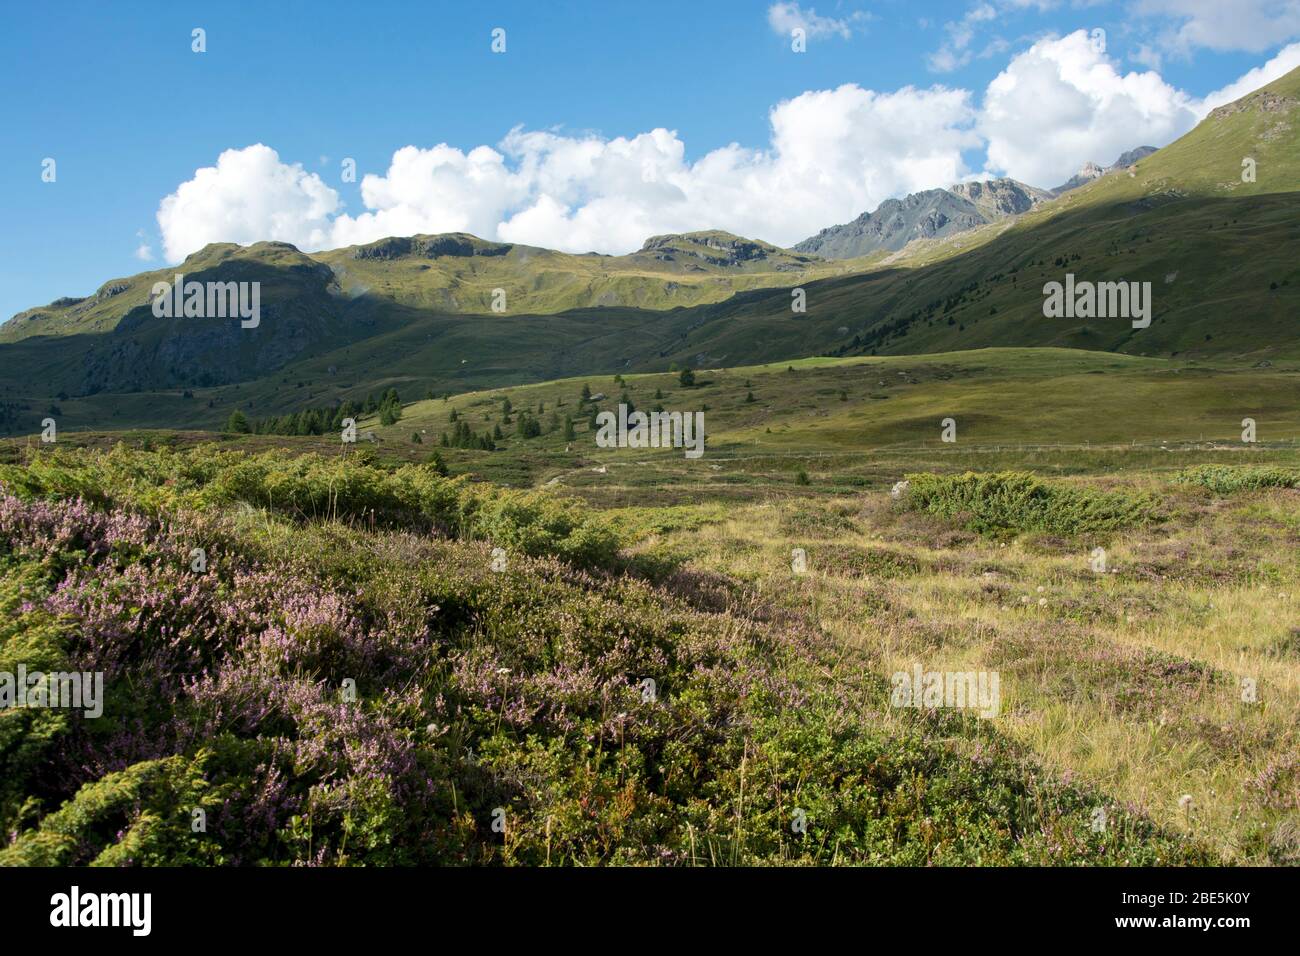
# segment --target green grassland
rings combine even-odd
[[[797,470],[841,490],[881,483],[900,472],[894,462],[923,461],[926,467],[963,468],[997,460],[1013,466],[1056,459],[1055,470],[1076,455],[1107,454],[1123,470],[1140,461],[1142,467],[1175,470],[1191,455],[1233,461],[1287,457],[1300,448],[1300,365],[1210,367],[1172,360],[1053,349],[997,349],[925,356],[797,360],[765,366],[697,370],[695,386],[683,387],[673,373],[585,377],[414,402],[390,428],[375,426],[379,455],[419,459],[452,429],[452,411],[476,433],[502,426],[501,452],[439,450],[451,466],[490,480],[531,485],[550,482],[583,494],[624,487],[680,493],[683,486],[749,496],[788,486]],[[637,410],[704,411],[709,448],[704,458],[689,461],[679,449],[598,449],[589,428],[592,408],[613,410],[626,393]],[[516,410],[530,409],[546,423],[552,414],[574,420],[574,440],[564,440],[562,427],[530,439],[517,437],[501,417],[506,398]],[[1243,418],[1256,419],[1258,443],[1241,443]],[[942,442],[942,420],[955,419],[958,441]],[[581,405],[582,385],[605,399]]]
[[[362,457],[226,451],[40,451],[0,470],[5,662],[107,669],[109,690],[103,722],[22,709],[4,713],[0,813],[12,838],[0,855],[6,865],[99,863],[962,864],[1295,862],[1295,837],[1284,825],[1294,782],[1294,677],[1267,655],[1292,653],[1284,635],[1245,646],[1232,628],[1194,651],[1158,622],[1206,631],[1205,593],[1236,608],[1260,581],[1281,589],[1294,583],[1294,560],[1253,571],[1248,555],[1223,552],[1227,566],[1179,566],[1164,540],[1145,552],[1140,533],[1113,543],[1125,573],[1098,586],[1074,569],[1071,549],[1041,538],[992,543],[877,494],[729,507],[591,509],[536,492],[508,494],[442,477],[423,465],[371,466]],[[1010,688],[1004,719],[890,707],[888,671],[911,661],[1000,668]],[[1213,519],[1252,522],[1260,549],[1294,542],[1297,526],[1273,498]],[[1268,706],[1232,708],[1230,670],[1247,656]],[[1014,601],[1029,580],[1051,586],[1051,607]],[[1156,594],[1149,579],[1166,570],[1190,590]],[[790,573],[789,546],[809,549],[811,573]],[[1116,613],[1128,611],[1123,641],[1102,637]],[[1256,626],[1286,621],[1276,602],[1256,612]],[[211,558],[199,574],[188,563],[198,542]],[[190,829],[193,807],[208,812],[206,831]]]

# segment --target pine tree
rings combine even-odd
[[[429,456],[426,462],[438,475],[446,477],[448,473],[447,467],[440,454],[435,450]]]
[[[234,409],[228,419],[225,431],[237,434],[247,434],[252,432],[247,418],[241,410]]]

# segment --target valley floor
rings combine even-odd
[[[341,449],[331,437],[151,432],[64,435],[57,451],[7,441],[0,553],[13,623],[0,639],[6,662],[30,650],[119,668],[152,687],[143,703],[115,700],[107,727],[1,724],[10,771],[0,810],[12,841],[0,862],[81,862],[131,853],[151,862],[862,863],[1300,864],[1300,373],[1293,369],[1192,369],[1122,356],[1007,353],[828,362],[700,372],[689,389],[667,374],[589,383],[607,410],[624,396],[638,407],[706,408],[709,453],[593,447],[581,379],[416,402],[369,447]],[[993,674],[1000,694],[992,717],[961,707],[899,707],[897,674]],[[144,825],[138,809],[187,799],[236,806],[238,820],[201,845]],[[213,542],[212,577],[182,605],[157,607],[146,595],[191,587],[172,568],[195,539]],[[455,418],[477,433],[506,425],[496,452],[441,445]],[[198,684],[149,684],[158,656],[176,654],[177,627],[194,646],[171,664]],[[526,439],[512,433],[520,413],[575,423]],[[34,757],[57,741],[82,757],[50,775]],[[367,744],[360,752],[320,721],[336,709]],[[1258,417],[1260,442],[1239,441],[1243,417]],[[957,421],[957,442],[939,439],[945,411]],[[265,687],[266,703],[249,712],[248,687]],[[353,677],[360,700],[338,699],[344,678]],[[300,595],[286,612],[273,581]]]

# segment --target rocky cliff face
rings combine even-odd
[[[986,181],[954,184],[948,191],[974,204],[989,222],[1003,217],[1021,214],[1052,198],[1050,192],[1007,178]]]
[[[932,189],[883,202],[874,212],[864,213],[850,223],[825,229],[793,247],[796,251],[812,253],[828,258],[852,258],[867,255],[878,250],[897,251],[915,239],[940,238],[1023,212],[1050,198],[1050,194],[1010,179],[956,184],[948,189]]]

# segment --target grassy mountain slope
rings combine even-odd
[[[340,299],[340,308],[355,300],[375,299],[444,314],[493,314],[494,291],[504,289],[507,313],[543,314],[585,307],[628,307],[664,309],[722,300],[738,290],[780,285],[851,271],[856,263],[833,263],[719,231],[652,237],[640,251],[625,256],[575,255],[535,247],[490,242],[465,234],[383,239],[369,244],[307,255],[284,243],[266,242],[244,247],[228,243],[212,244],[188,257],[181,265],[111,280],[90,297],[58,299],[50,305],[26,310],[0,326],[0,344],[31,337],[113,332],[131,310],[146,304],[154,282],[171,280],[178,271],[192,279],[228,281],[251,277],[253,270],[311,273]],[[263,290],[264,305],[304,294],[302,289],[272,286]]]
[[[716,231],[650,238],[641,250],[624,256],[574,255],[535,247],[488,242],[463,234],[392,239],[318,254],[314,257],[330,266],[348,293],[378,295],[406,305],[447,313],[491,313],[494,289],[504,289],[508,312],[542,314],[586,307],[631,307],[657,310],[721,300],[740,290],[780,285],[847,271],[847,267],[783,250],[771,245]]]
[[[454,469],[504,483],[531,485],[553,481],[569,489],[599,496],[612,486],[649,494],[658,484],[753,500],[787,489],[796,470],[804,467],[838,490],[889,483],[900,475],[900,460],[947,468],[976,464],[995,450],[1064,461],[1087,446],[1125,448],[1152,467],[1182,467],[1189,446],[1220,445],[1225,460],[1259,460],[1300,450],[1300,362],[1266,368],[1210,367],[1174,360],[1057,349],[978,350],[932,355],[798,360],[767,365],[698,371],[694,387],[684,387],[672,373],[623,374],[621,384],[606,376],[588,376],[474,392],[408,404],[400,421],[388,428],[367,420],[380,437],[380,454],[421,460],[453,426],[452,413],[477,433],[503,428],[502,452],[438,449]],[[680,450],[597,448],[589,424],[592,406],[580,403],[582,385],[607,396],[594,405],[613,410],[625,394],[636,409],[704,410],[709,450],[702,461],[687,461]],[[502,418],[503,398],[518,411],[529,410],[545,424],[553,414],[574,419],[574,438],[566,441],[560,428],[531,439],[519,438]],[[1241,444],[1242,418],[1255,418],[1259,445]],[[941,441],[942,419],[956,419],[957,443]],[[314,448],[338,445],[332,436]]]

